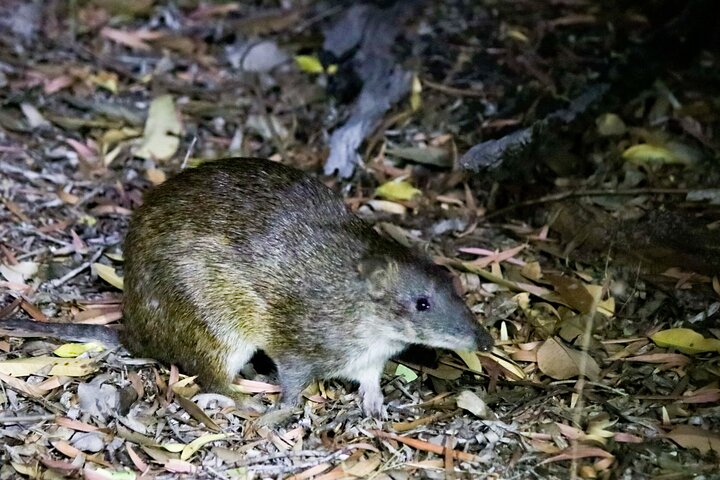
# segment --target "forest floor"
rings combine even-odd
[[[716,39],[691,7],[703,1],[645,2],[642,8],[622,2],[544,1],[418,2],[413,16],[397,23],[391,56],[413,87],[380,110],[367,139],[358,139],[361,162],[347,178],[321,174],[333,133],[347,121],[362,85],[351,50],[345,58],[321,55],[329,30],[351,7],[344,2],[218,2],[143,0],[30,1],[14,0],[0,4],[0,479],[28,478],[377,478],[596,478],[653,479],[720,478],[720,101],[720,59]],[[242,409],[225,396],[204,393],[178,368],[92,345],[1,334],[4,318],[106,325],[122,323],[122,243],[130,217],[146,190],[205,158],[266,157],[308,171],[345,196],[348,206],[391,238],[429,251],[459,276],[467,301],[496,338],[496,350],[485,354],[413,350],[388,364],[383,381],[387,419],[363,418],[355,385],[341,380],[320,382],[306,390],[304,408],[287,423],[275,424],[262,414],[277,401],[274,373],[260,357],[256,374],[236,381],[249,397]],[[487,164],[465,153],[482,141],[510,142]],[[573,102],[588,92],[603,92],[599,102]],[[516,143],[507,135],[525,130],[529,136]],[[345,36],[361,38],[366,23]]]

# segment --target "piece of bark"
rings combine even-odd
[[[386,9],[367,4],[352,6],[339,21],[325,32],[324,50],[336,58],[351,56],[352,69],[362,83],[362,89],[346,123],[333,132],[330,139],[330,153],[324,168],[325,174],[330,175],[337,173],[340,177],[347,178],[351,176],[360,160],[357,149],[379,124],[384,114],[410,91],[412,74],[401,67],[393,51],[394,44],[405,22],[410,18],[422,2],[414,1],[399,1]]]

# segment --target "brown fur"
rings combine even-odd
[[[345,208],[341,198],[318,181],[301,172],[269,161],[254,159],[230,159],[187,170],[150,192],[141,208],[133,216],[125,244],[125,285],[123,342],[132,353],[179,365],[209,389],[225,390],[248,350],[262,349],[277,363],[285,400],[292,402],[312,377],[346,376],[373,391],[374,377],[379,377],[382,363],[413,339],[431,346],[488,348],[492,341],[449,286],[447,277],[426,259],[396,243],[383,238]],[[440,310],[424,324],[419,321],[425,318],[414,312],[414,296],[429,290]],[[443,335],[443,342],[433,340],[433,334]]]

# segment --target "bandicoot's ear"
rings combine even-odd
[[[397,279],[398,273],[398,266],[397,262],[381,257],[373,257],[361,260],[358,266],[358,270],[361,278],[365,279],[368,287],[368,292],[372,298],[379,299],[385,296],[388,291],[391,284]]]

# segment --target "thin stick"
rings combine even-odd
[[[76,276],[87,268],[91,267],[94,262],[103,254],[103,249],[99,249],[92,257],[90,260],[82,264],[78,267],[72,270],[62,277],[54,280],[50,282],[53,287],[57,287],[65,283],[72,278]]]
[[[424,441],[379,430],[368,430],[374,435],[378,437],[394,440],[407,445],[418,450],[431,452],[440,455],[448,455],[448,450],[442,446],[429,443]],[[478,460],[476,456],[468,453],[456,450],[449,450],[449,454],[454,458],[459,460],[471,462],[477,462]]]
[[[604,190],[600,189],[586,190],[573,190],[549,195],[535,199],[527,200],[486,214],[479,218],[487,219],[502,215],[513,210],[523,207],[555,202],[573,197],[592,196],[618,196],[652,194],[685,195],[695,190],[685,189],[651,188],[636,188],[638,189],[618,190]]]
[[[8,416],[0,416],[0,424],[28,423],[32,423],[44,421],[55,420],[57,416],[53,414],[40,414],[38,415],[30,415]]]

